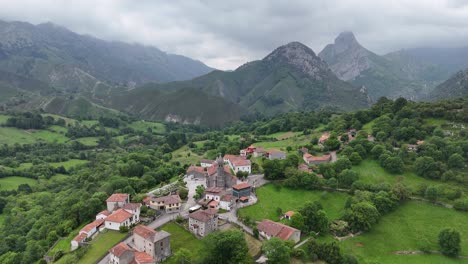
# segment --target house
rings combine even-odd
[[[215,209],[219,209],[219,202],[214,200],[211,200],[207,205],[208,208]]]
[[[201,167],[203,167],[204,168],[213,166],[214,161],[215,162],[214,160],[202,159],[200,162]]]
[[[199,210],[189,214],[189,231],[198,236],[204,237],[210,233],[218,229],[218,217],[217,210],[213,209],[209,209],[205,210]]]
[[[327,133],[322,134],[318,141],[318,143],[323,145],[327,139],[328,140],[330,137],[330,133],[327,132]]]
[[[155,198],[151,198],[150,203],[150,207],[156,210],[162,211],[163,210],[167,213],[174,213],[179,212],[182,204],[182,201],[179,195],[175,194],[177,195],[171,195]]]
[[[240,183],[233,186],[233,196],[238,198],[245,197],[249,197],[251,193],[252,187],[252,185],[251,184],[247,182],[242,182],[244,183]]]
[[[133,242],[137,251],[146,253],[148,255],[158,262],[161,262],[170,256],[171,256],[170,239],[170,234],[167,232],[162,230],[160,231],[156,231],[143,225],[139,225],[134,228],[133,233]]]
[[[357,133],[356,129],[350,129],[350,131],[349,129],[347,133],[348,137],[348,141],[351,141],[355,139],[357,134]]]
[[[206,168],[200,166],[191,166],[187,169],[186,174],[188,176],[190,176],[196,179],[203,180],[206,178],[207,174]]]
[[[245,149],[240,150],[240,156],[246,157],[248,155],[254,154],[253,153],[256,149],[256,147],[252,145],[251,145]]]
[[[267,152],[261,147],[257,147],[253,153],[252,154],[253,157],[261,157],[265,156]]]
[[[305,163],[309,165],[316,164],[324,163],[332,161],[331,160],[331,155],[315,156],[312,155],[308,153],[307,153],[303,155],[303,159]]]
[[[309,153],[309,152],[308,148],[304,147],[301,147],[299,150],[299,154],[302,155],[307,154],[305,153]]]
[[[301,231],[283,224],[266,219],[257,224],[257,228],[261,236],[267,239],[271,239],[273,237],[277,237],[285,241],[290,240],[296,243],[300,241]]]
[[[245,158],[245,157],[233,155],[225,155],[224,158],[224,162],[228,163],[229,167],[236,173],[240,171],[251,173],[251,161]]]
[[[281,160],[286,159],[286,152],[285,152],[278,150],[272,149],[274,150],[268,150],[266,155],[269,160],[273,160],[277,159]]]
[[[231,174],[230,170],[229,165],[224,165],[224,158],[218,157],[213,166],[207,168],[206,185],[208,187],[214,187],[231,188],[233,184],[237,183],[237,177]]]
[[[79,233],[71,242],[71,251],[75,250],[76,249],[84,242],[87,237],[87,234],[85,233]]]
[[[124,205],[123,204],[122,209],[123,209],[128,212],[134,215],[134,223],[135,223],[140,221],[139,216],[140,216],[141,204],[139,203],[128,203]]]
[[[220,201],[219,202],[219,208],[225,210],[230,211],[232,206],[235,202],[236,201],[236,197],[231,194],[226,194],[222,196]]]
[[[79,232],[79,233],[83,233],[86,234],[86,237],[89,238],[93,236],[96,232],[100,231],[100,229],[103,225],[104,221],[104,219],[97,219],[91,223],[84,226]]]
[[[100,212],[96,215],[96,219],[104,219],[108,217],[108,216],[112,213],[107,210],[105,210]]]
[[[140,252],[133,249],[123,242],[121,242],[109,250],[109,259],[108,263],[111,264],[155,264],[156,260],[151,257],[151,256],[144,252]]]
[[[205,199],[209,201],[209,200],[220,201],[222,196],[225,195],[225,189],[221,187],[210,187],[205,189]]]
[[[124,204],[129,203],[129,194],[115,193],[114,193],[106,200],[107,206],[107,211],[112,212],[119,208],[121,208]]]
[[[105,226],[107,229],[116,230],[120,230],[120,227],[123,226],[130,227],[131,225],[136,223],[136,220],[135,216],[131,213],[121,208],[115,211],[105,219]]]
[[[291,217],[296,213],[293,211],[287,211],[285,214],[284,213],[282,218],[285,219],[291,220]]]

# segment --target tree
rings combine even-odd
[[[259,231],[257,227],[254,227],[253,230],[253,236],[258,239],[259,237]]]
[[[304,218],[301,213],[297,212],[296,213],[295,212],[291,218],[290,225],[290,226],[295,228],[299,230],[303,230],[304,228]]]
[[[187,188],[180,188],[178,192],[179,195],[181,199],[185,200],[188,196],[188,192],[189,192]]]
[[[371,226],[377,222],[380,216],[378,211],[375,206],[368,202],[359,202],[359,203],[351,205],[351,210],[349,210],[345,213],[344,220],[348,222],[350,227],[353,232],[369,230]]]
[[[447,256],[454,257],[458,256],[461,250],[460,241],[460,233],[457,231],[453,229],[449,228],[443,230],[439,233],[438,240],[440,248],[440,250],[443,254]]]
[[[357,152],[353,152],[349,157],[349,159],[353,165],[358,165],[362,160],[361,156]]]
[[[314,231],[315,232],[326,233],[328,230],[328,219],[325,213],[322,209],[323,208],[321,204],[317,202],[306,202],[303,207],[298,212],[303,216],[304,220],[304,232],[310,232]]]
[[[456,153],[450,156],[448,160],[448,166],[451,168],[463,168],[464,164],[464,160],[462,156],[460,154]]]
[[[345,158],[339,158],[334,164],[334,166],[336,173],[340,173],[342,171],[346,169],[351,169],[352,165],[351,161],[349,159]]]
[[[349,169],[346,169],[344,170],[338,174],[337,179],[339,186],[344,187],[350,187],[353,183],[359,179],[359,178],[358,174],[354,171]]]
[[[341,144],[339,140],[335,138],[329,138],[329,139],[325,141],[325,146],[326,146],[328,150],[335,150],[339,149]]]
[[[379,144],[373,147],[371,151],[371,155],[372,155],[374,159],[378,159],[385,151],[386,150],[384,146]]]
[[[382,167],[386,169],[392,173],[400,173],[403,171],[402,169],[404,165],[403,162],[400,157],[387,157],[382,163]]]
[[[205,187],[202,185],[198,185],[196,188],[196,193],[193,198],[197,200],[201,198],[202,198],[203,194],[205,190]]]
[[[205,255],[202,263],[215,264],[229,264],[246,263],[250,263],[247,243],[244,236],[244,233],[236,230],[230,230],[222,232],[215,232],[210,234],[204,239],[205,249],[206,255]]]
[[[414,164],[416,172],[418,175],[426,178],[430,178],[434,179],[435,178],[439,178],[438,169],[435,160],[431,157],[424,156],[422,157],[417,158]]]
[[[266,240],[263,244],[262,246],[262,250],[265,254],[268,259],[268,263],[274,264],[278,264],[289,263],[290,261],[290,249],[286,244],[285,242],[280,239],[276,237],[272,237],[270,240]]]
[[[436,187],[434,186],[430,186],[426,189],[425,194],[425,198],[432,202],[435,202],[437,199],[438,195],[438,191]]]

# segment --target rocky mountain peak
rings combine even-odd
[[[340,33],[335,39],[334,44],[335,52],[338,54],[349,49],[356,47],[360,47],[360,45],[357,41],[353,33],[349,31],[347,31]]]
[[[291,42],[287,44],[279,47],[262,60],[265,62],[278,63],[282,63],[290,65],[299,70],[305,74],[310,76],[314,78],[321,78],[322,73],[328,73],[329,71],[327,64],[314,53],[312,49],[305,45],[299,42]]]

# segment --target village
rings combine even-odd
[[[257,237],[261,240],[267,240],[276,237],[284,241],[290,241],[294,244],[301,242],[301,231],[288,225],[295,212],[289,209],[282,214],[277,221],[264,219],[256,223],[256,232],[237,218],[237,210],[257,203],[258,199],[255,194],[255,189],[269,182],[260,174],[252,174],[252,162],[249,158],[261,158],[269,160],[284,160],[287,156],[287,152],[275,149],[266,150],[262,147],[251,145],[245,149],[241,149],[238,155],[227,154],[223,156],[218,156],[215,160],[201,159],[199,163],[189,166],[183,179],[189,191],[187,200],[183,201],[176,190],[164,196],[155,196],[153,191],[139,203],[131,203],[130,195],[123,193],[115,193],[106,199],[107,209],[96,214],[96,219],[82,228],[79,233],[71,242],[72,251],[85,244],[107,229],[116,231],[129,232],[129,236],[119,243],[111,248],[108,253],[99,263],[126,264],[135,263],[142,264],[161,263],[172,255],[170,240],[178,238],[163,230],[156,230],[167,223],[178,219],[185,219],[186,223],[185,228],[197,238],[207,237],[211,233],[220,230],[220,225],[227,223],[233,225],[251,235],[258,231]],[[311,166],[336,161],[336,152],[332,151],[319,156],[311,154],[305,146],[297,150],[302,157],[302,162],[297,166],[297,171],[312,172]],[[140,214],[142,205],[158,212],[159,217],[145,226],[140,221]],[[330,133],[325,133],[318,139],[318,143],[321,147],[330,137]],[[348,131],[349,140],[353,140],[356,135],[356,131]],[[268,259],[264,256],[257,258],[257,263],[266,263]],[[203,188],[203,193],[197,197],[198,188]],[[408,146],[409,151],[417,146]]]

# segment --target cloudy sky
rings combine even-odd
[[[160,0],[0,0],[0,19],[25,21],[33,23],[52,22],[66,27],[79,33],[90,34],[103,39],[142,43],[155,46],[165,51],[188,56],[200,60],[213,67],[221,69],[233,69],[248,61],[261,58],[278,46],[293,41],[299,41],[309,46],[317,53],[342,31],[353,31],[360,43],[371,50],[380,54],[404,48],[423,46],[468,46],[468,0],[318,0],[314,1],[304,0],[237,0],[233,1],[205,0]]]

